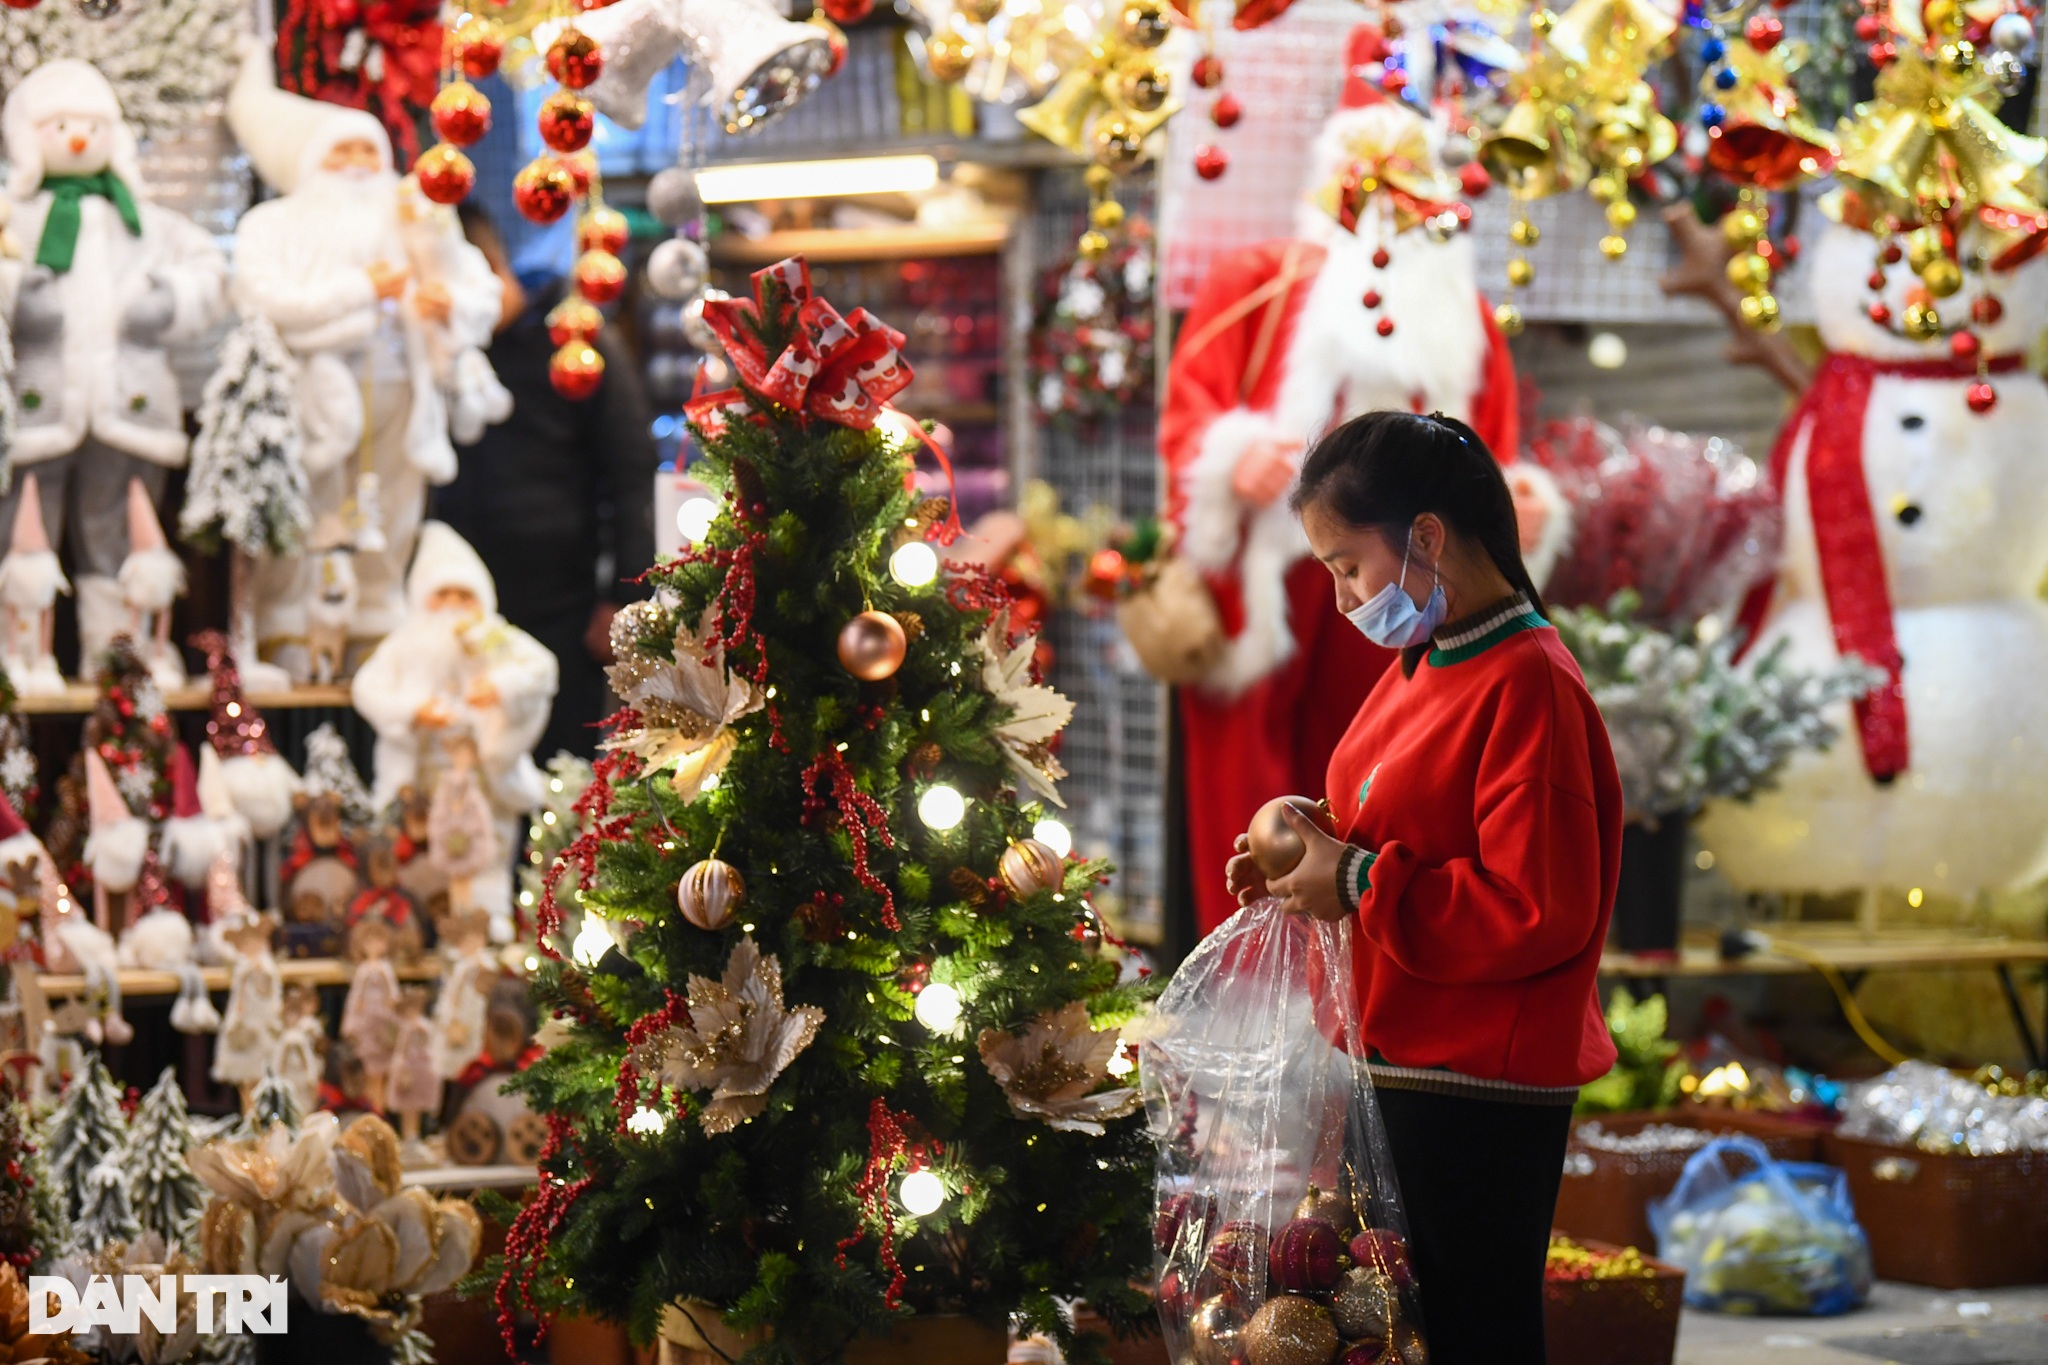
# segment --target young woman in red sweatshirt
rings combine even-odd
[[[1336,835],[1294,818],[1309,851],[1295,871],[1267,883],[1242,852],[1227,869],[1239,901],[1278,895],[1289,910],[1328,919],[1355,917],[1355,981],[1373,1076],[1411,1229],[1433,1365],[1544,1365],[1542,1276],[1576,1088],[1609,1070],[1615,1056],[1599,1006],[1595,976],[1614,898],[1623,816],[1618,777],[1601,717],[1522,563],[1511,495],[1494,457],[1462,422],[1384,411],[1351,420],[1324,438],[1305,458],[1293,499],[1312,550],[1334,576],[1337,607],[1373,640],[1403,653],[1368,696],[1330,761],[1327,795]]]

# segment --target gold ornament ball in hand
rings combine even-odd
[[[677,905],[685,919],[694,926],[709,931],[719,930],[730,922],[745,897],[745,881],[738,869],[715,857],[695,863],[684,875],[677,889]]]
[[[1282,813],[1284,807],[1289,806],[1327,830],[1330,820],[1319,805],[1305,797],[1288,796],[1274,799],[1262,806],[1254,816],[1247,832],[1251,856],[1263,875],[1269,879],[1286,875],[1298,865],[1306,852],[1305,842]]]
[[[1289,1294],[1269,1299],[1258,1311],[1244,1330],[1242,1342],[1251,1365],[1329,1365],[1341,1342],[1328,1311],[1308,1298]]]
[[[1761,215],[1749,208],[1737,208],[1726,215],[1721,223],[1724,242],[1737,249],[1749,247],[1763,236],[1766,225]]]
[[[1517,219],[1510,226],[1510,240],[1517,245],[1527,247],[1536,245],[1540,241],[1541,231],[1535,223],[1526,219]]]
[[[1106,232],[1115,230],[1121,227],[1125,220],[1125,211],[1122,205],[1113,199],[1104,199],[1094,204],[1090,213],[1090,221],[1095,228]]]
[[[907,652],[907,638],[902,626],[893,616],[881,611],[867,610],[854,617],[840,632],[837,643],[837,655],[842,666],[855,677],[866,682],[881,681],[894,675],[903,663]]]
[[[1051,847],[1038,840],[1028,838],[1012,842],[999,859],[999,876],[1010,893],[1020,898],[1044,891],[1058,890],[1064,883],[1064,863]]]
[[[1611,234],[1600,238],[1598,245],[1599,249],[1604,258],[1611,261],[1619,259],[1626,254],[1628,247],[1627,239],[1619,235]]]

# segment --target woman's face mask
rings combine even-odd
[[[1414,528],[1410,526],[1399,578],[1385,585],[1370,598],[1346,613],[1346,618],[1370,640],[1386,648],[1400,649],[1427,642],[1446,617],[1447,599],[1439,577],[1424,607],[1418,608],[1405,590],[1405,574],[1412,551]]]

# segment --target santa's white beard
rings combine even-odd
[[[364,269],[378,261],[401,267],[406,259],[398,228],[398,176],[387,172],[359,178],[325,172],[309,178],[280,202],[279,211],[287,225],[293,273],[313,277],[325,273]]]

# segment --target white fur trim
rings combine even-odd
[[[1539,592],[1544,589],[1558,562],[1572,542],[1575,525],[1573,508],[1549,470],[1530,461],[1516,461],[1503,470],[1512,490],[1540,505],[1545,513],[1544,525],[1535,545],[1523,553],[1524,562]]]
[[[59,593],[69,594],[71,587],[53,550],[27,552],[15,551],[0,559],[0,603],[24,612],[39,612],[50,607]]]
[[[118,579],[124,599],[131,608],[144,612],[157,612],[169,609],[177,597],[183,594],[186,584],[185,570],[178,556],[167,548],[132,550],[120,566]]]
[[[108,824],[99,824],[87,838],[83,857],[97,884],[112,893],[125,893],[136,887],[148,847],[150,832],[147,821],[131,816]]]
[[[293,797],[301,787],[301,779],[281,757],[273,753],[229,756],[221,761],[221,774],[237,809],[258,839],[266,839],[280,832],[291,819]]]
[[[1204,430],[1196,458],[1182,474],[1186,503],[1179,553],[1200,569],[1214,573],[1226,570],[1238,554],[1247,506],[1232,490],[1237,466],[1249,448],[1260,441],[1285,438],[1272,415],[1238,407],[1220,414]]]
[[[166,908],[156,907],[124,928],[117,945],[117,961],[122,968],[150,970],[173,970],[190,960],[194,937],[192,925],[184,916]]]
[[[161,848],[167,871],[176,881],[189,886],[202,886],[215,857],[235,846],[234,832],[206,815],[173,818],[165,821],[162,830]]]
[[[1297,646],[1289,624],[1289,598],[1285,580],[1292,565],[1310,552],[1299,519],[1282,499],[1260,510],[1250,521],[1238,567],[1244,613],[1244,627],[1230,641],[1223,656],[1199,685],[1206,690],[1234,698],[1290,659]]]

